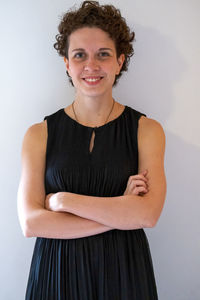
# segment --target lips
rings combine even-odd
[[[101,76],[89,76],[82,78],[86,83],[90,85],[94,85],[99,83],[103,77]]]
[[[85,77],[82,79],[89,81],[94,81],[99,80],[103,78],[102,76],[87,76],[89,77]]]

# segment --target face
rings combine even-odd
[[[98,28],[92,28],[84,27],[73,32],[69,38],[69,42],[68,59],[64,58],[67,70],[72,80],[77,92],[81,95],[93,97],[107,94],[108,95],[112,94],[112,87],[115,80],[115,76],[120,72],[124,59],[124,54],[122,54],[117,59],[114,41],[110,38],[106,32]]]

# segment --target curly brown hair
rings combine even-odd
[[[115,80],[113,85],[116,85],[118,80],[121,76],[123,71],[127,71],[130,59],[130,58],[134,53],[133,47],[131,43],[134,41],[135,35],[133,31],[131,32],[129,27],[127,26],[126,21],[121,15],[120,10],[115,8],[113,5],[99,5],[98,1],[83,1],[79,9],[71,9],[64,13],[62,17],[61,21],[58,27],[59,34],[56,35],[57,42],[53,45],[57,51],[59,55],[68,58],[69,38],[70,34],[76,30],[85,27],[96,27],[101,29],[109,34],[110,38],[114,41],[116,50],[117,58],[122,54],[126,56],[122,67],[120,73],[116,75]],[[72,85],[74,85],[67,71],[66,72]]]

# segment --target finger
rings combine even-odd
[[[127,190],[127,194],[133,194],[138,195],[138,193],[143,192],[147,193],[149,190],[148,188],[144,187],[140,187],[142,186],[138,187],[131,188]]]
[[[143,186],[143,187],[148,189],[148,184],[146,182],[139,180],[133,180],[128,184],[127,185],[127,190],[133,191],[136,187]]]
[[[142,180],[132,180],[129,184],[130,188],[131,187],[143,186],[147,188],[148,186],[148,184]]]
[[[137,179],[138,180],[132,180],[132,181],[135,185],[136,186],[140,186],[141,185],[146,187],[147,185],[148,187],[148,183],[145,181]]]
[[[137,194],[141,192],[146,193],[149,191],[145,188],[143,187],[136,187],[134,191],[134,192],[138,193]]]
[[[133,175],[129,177],[129,181],[134,180],[142,180],[146,182],[149,180],[144,176],[139,174],[137,175]]]
[[[135,191],[130,194],[137,195],[141,195],[139,196],[144,195],[149,191],[141,191],[141,192],[137,190],[133,190]]]
[[[148,181],[141,179],[142,178],[139,179],[135,178],[137,179],[132,179],[132,177],[127,185],[132,184],[130,183],[135,183],[136,185],[140,185],[140,184],[144,185],[148,185]]]

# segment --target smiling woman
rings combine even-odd
[[[18,213],[23,232],[26,237],[37,237],[26,292],[26,300],[51,300],[55,299],[92,300],[158,300],[151,254],[144,228],[150,228],[156,225],[164,204],[166,189],[164,166],[165,136],[162,128],[159,123],[133,108],[115,101],[112,96],[112,91],[123,71],[127,71],[129,60],[133,53],[132,43],[135,33],[131,32],[119,10],[111,5],[100,5],[95,1],[84,1],[78,9],[70,10],[63,15],[54,47],[63,58],[71,84],[75,87],[75,98],[71,104],[45,117],[43,122],[30,126],[25,135],[22,147],[22,173],[18,193]]]

